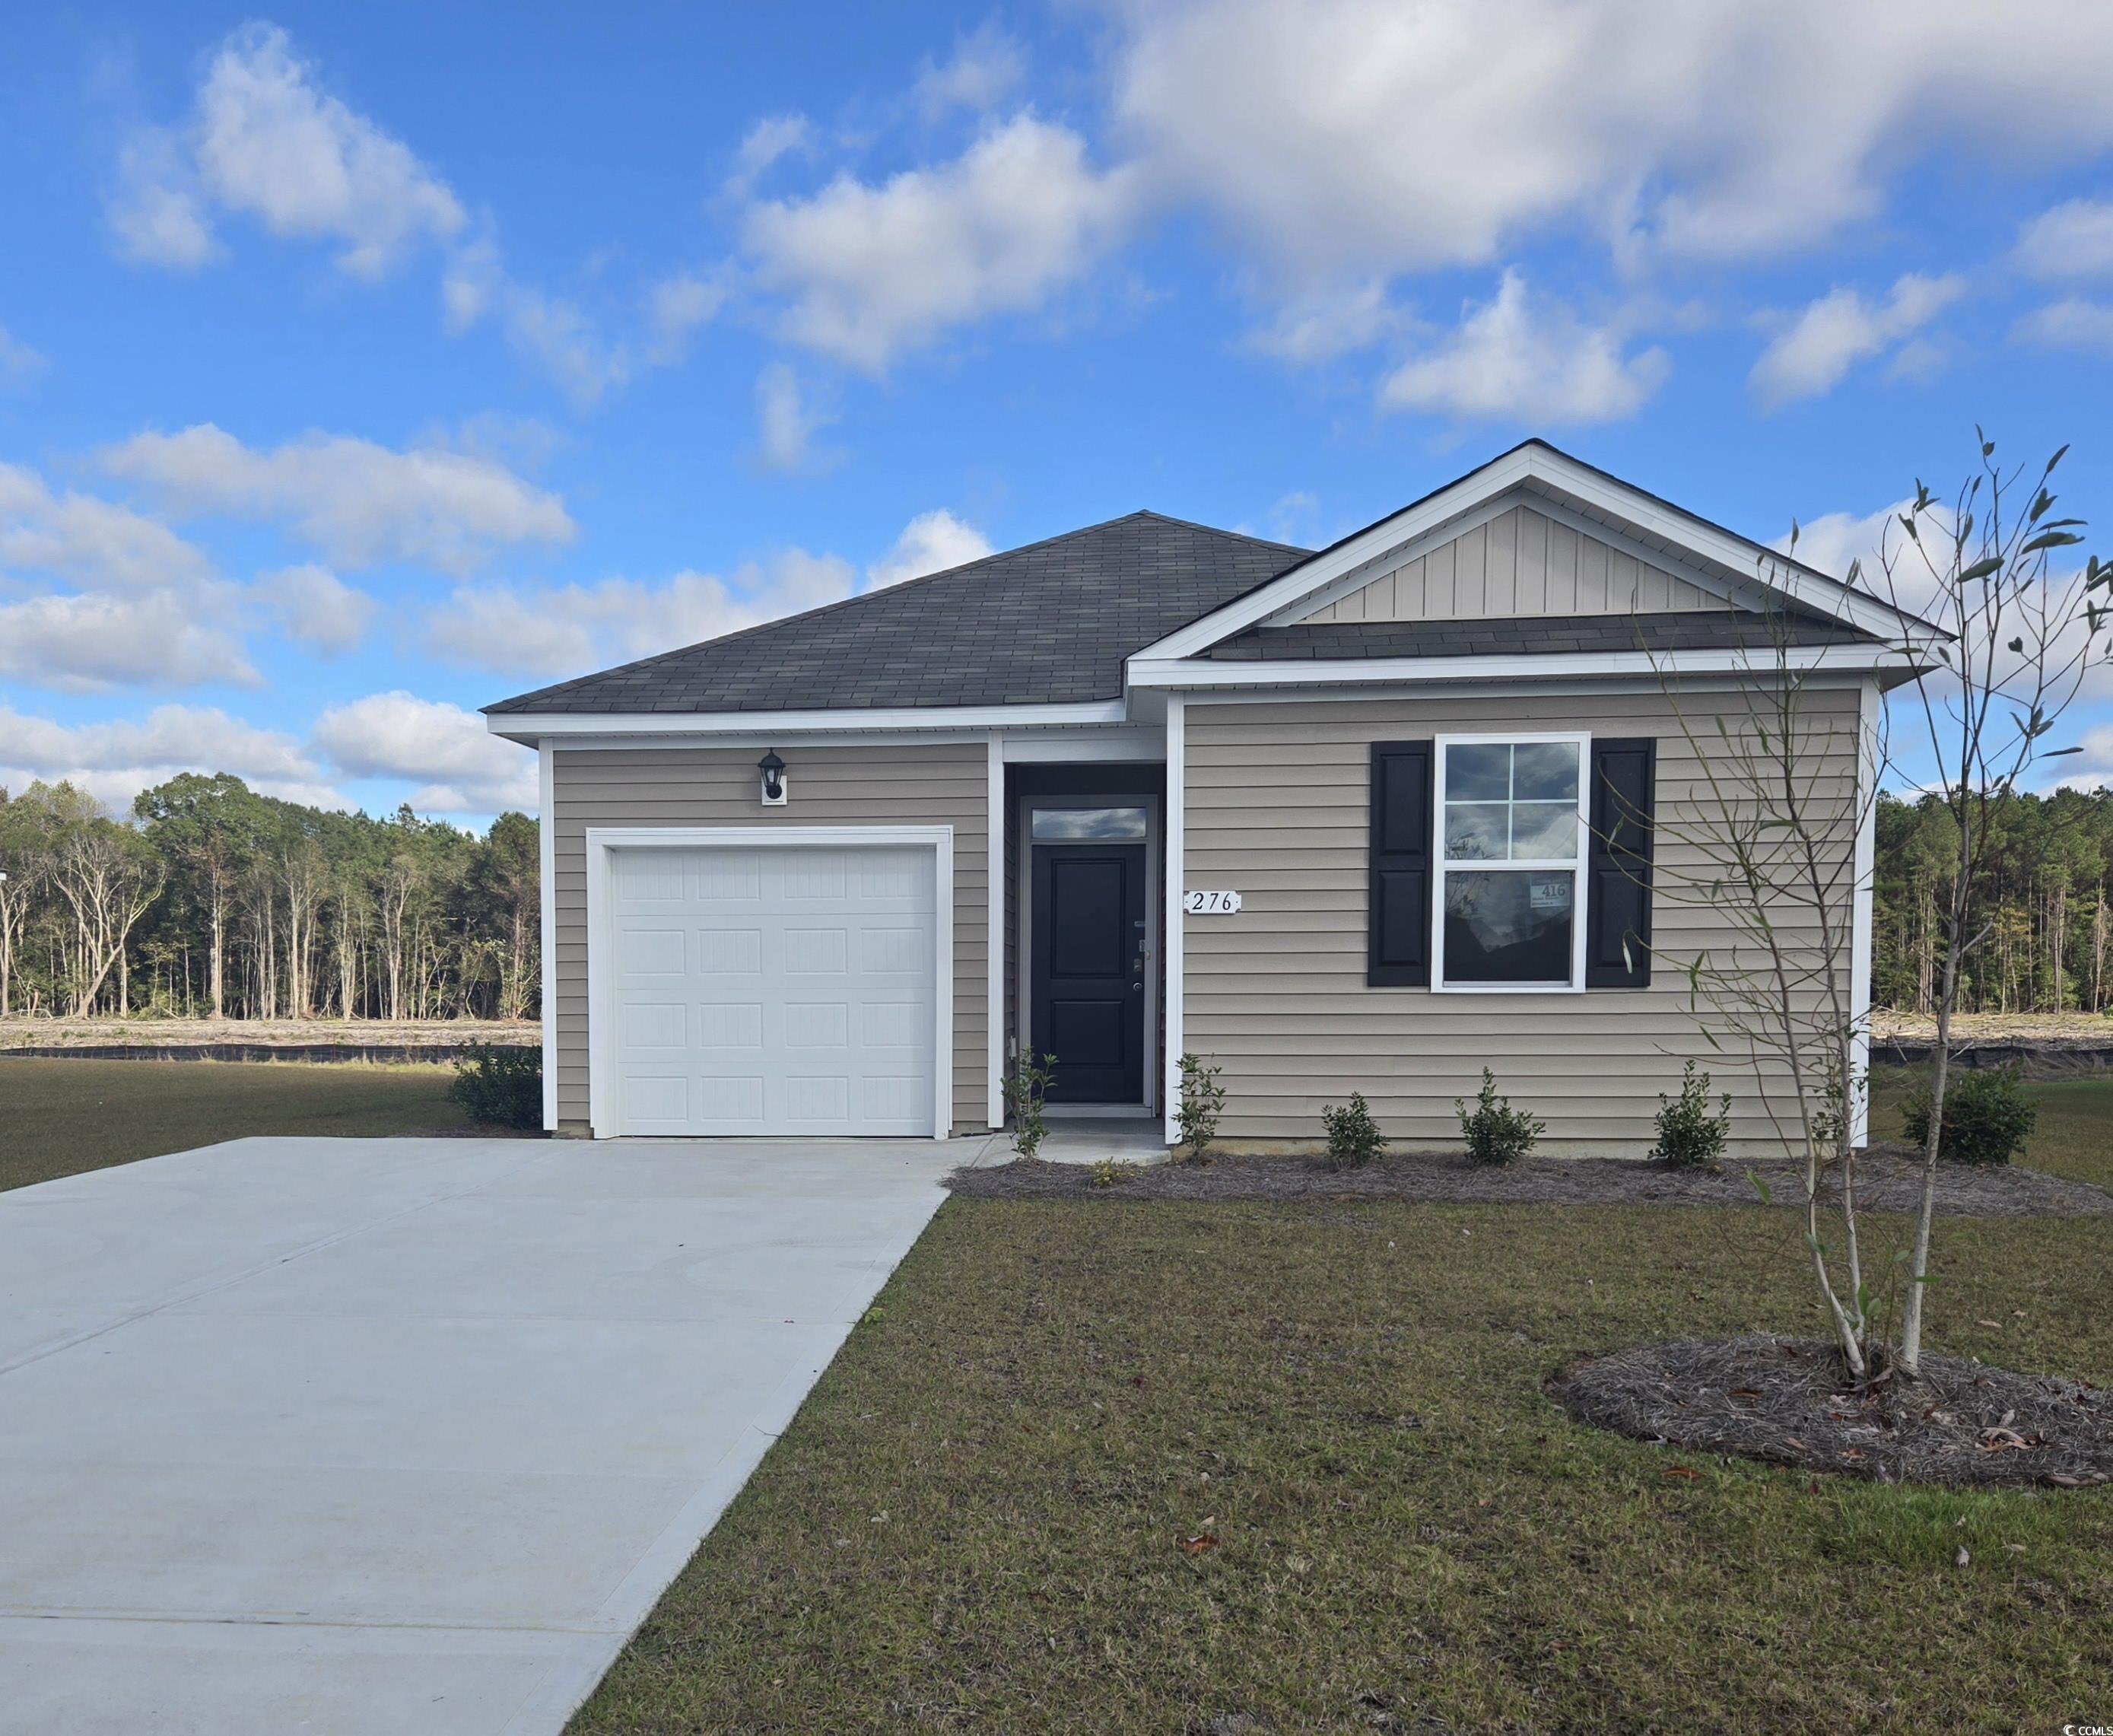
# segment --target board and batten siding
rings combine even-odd
[[[1225,1137],[1259,1140],[1318,1140],[1322,1108],[1362,1090],[1390,1139],[1412,1147],[1457,1146],[1456,1098],[1473,1099],[1486,1063],[1504,1094],[1547,1122],[1541,1149],[1553,1154],[1640,1155],[1651,1144],[1659,1093],[1677,1093],[1684,1061],[1695,1058],[1733,1098],[1735,1149],[1750,1156],[1770,1149],[1769,1098],[1785,1108],[1779,1088],[1764,1096],[1746,1054],[1714,1052],[1700,1033],[1681,960],[1731,944],[1732,930],[1699,893],[1705,871],[1695,851],[1660,835],[1654,915],[1657,964],[1648,989],[1560,994],[1472,994],[1366,985],[1371,742],[1450,734],[1584,731],[1600,738],[1657,738],[1657,803],[1661,820],[1673,825],[1704,793],[1692,746],[1663,693],[1205,704],[1186,706],[1185,885],[1238,889],[1244,902],[1235,916],[1185,918],[1184,1048],[1224,1067]],[[1825,762],[1814,770],[1853,806],[1860,700],[1855,688],[1822,688],[1801,696]],[[1684,702],[1697,739],[1713,739],[1716,706],[1698,695]],[[1727,718],[1748,715],[1734,698],[1719,703]]]
[[[1722,610],[1731,606],[1727,599],[1528,507],[1517,506],[1412,560],[1393,567],[1300,619],[1307,623],[1499,619]]]
[[[982,1130],[987,1124],[987,745],[978,742],[871,746],[784,743],[789,801],[784,807],[764,807],[758,800],[757,750],[709,747],[603,748],[560,747],[553,756],[556,956],[552,970],[555,1011],[558,1131],[585,1135],[589,1121],[587,952],[585,833],[588,828],[950,825],[954,828],[952,1097],[955,1128]]]

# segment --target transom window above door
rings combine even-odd
[[[1030,830],[1034,840],[1046,842],[1098,841],[1144,838],[1148,831],[1148,809],[1141,805],[1084,807],[1036,807],[1031,815]]]
[[[1440,816],[1433,986],[1439,989],[1516,990],[1573,989],[1581,986],[1584,965],[1583,855],[1588,824],[1584,809],[1584,736],[1438,738],[1436,805]]]

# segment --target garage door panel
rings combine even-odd
[[[638,926],[619,930],[617,948],[617,968],[620,979],[682,977],[685,968],[684,934],[679,928]]]
[[[763,971],[763,937],[761,930],[754,927],[730,928],[707,927],[697,930],[699,974],[707,976],[759,976]]]
[[[760,864],[754,852],[701,852],[690,876],[693,894],[699,902],[754,904],[760,898],[761,888]]]
[[[619,1028],[622,1042],[628,1050],[661,1049],[686,1050],[688,1045],[689,1009],[686,1004],[630,1002],[620,1007]]]
[[[619,1117],[625,1133],[703,1135],[831,1134],[920,1135],[933,1131],[938,896],[933,854],[928,847],[701,847],[693,851],[618,851],[613,875]],[[649,872],[626,858],[657,856]]]
[[[851,1012],[847,1003],[841,1002],[788,1003],[784,1008],[783,1040],[790,1048],[841,1049],[849,1048]]]
[[[846,929],[787,925],[781,934],[784,972],[790,975],[842,975],[848,966],[849,937]]]
[[[687,1124],[690,1119],[689,1080],[687,1077],[627,1073],[623,1081],[627,1117],[646,1131],[662,1131]]]
[[[755,1049],[764,1046],[764,1008],[760,1003],[724,1003],[700,1002],[695,1007],[698,1045],[703,1051]]]

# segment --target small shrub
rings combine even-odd
[[[1125,1184],[1136,1178],[1140,1172],[1136,1165],[1105,1156],[1092,1166],[1089,1180],[1094,1188],[1106,1188]]]
[[[1020,1158],[1034,1159],[1047,1131],[1043,1109],[1047,1093],[1055,1077],[1057,1058],[1053,1054],[1038,1055],[1030,1048],[1019,1056],[1014,1071],[1002,1081],[1003,1095],[1011,1117],[1012,1144]]]
[[[1196,1054],[1186,1053],[1180,1058],[1181,1084],[1176,1119],[1180,1138],[1175,1161],[1207,1163],[1227,1093],[1217,1081],[1223,1068],[1215,1064],[1206,1066]]]
[[[1677,1101],[1661,1093],[1656,1118],[1659,1138],[1649,1157],[1672,1168],[1715,1169],[1728,1141],[1731,1099],[1728,1093],[1721,1094],[1716,1112],[1710,1111],[1711,1076],[1691,1060],[1685,1064],[1682,1090]]]
[[[2014,1064],[2001,1067],[1960,1069],[1953,1072],[1947,1081],[1938,1149],[1940,1159],[1974,1165],[2005,1165],[2022,1151],[2037,1122],[2037,1107],[2025,1092],[2019,1068]],[[1930,1114],[1930,1092],[1926,1085],[1910,1094],[1902,1104],[1902,1123],[1908,1139],[1919,1147],[1928,1140]]]
[[[541,1131],[543,1126],[542,1058],[539,1048],[472,1043],[467,1045],[455,1061],[456,1076],[449,1088],[449,1096],[475,1122],[523,1130]]]
[[[1456,1109],[1468,1153],[1474,1163],[1490,1165],[1505,1165],[1530,1154],[1546,1124],[1523,1110],[1515,1108],[1496,1091],[1492,1070],[1485,1067],[1476,1108],[1471,1112],[1463,1099],[1456,1099]]]
[[[1347,1106],[1324,1106],[1322,1117],[1330,1166],[1338,1170],[1361,1167],[1383,1156],[1388,1145],[1361,1093],[1353,1092]]]

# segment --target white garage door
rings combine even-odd
[[[937,898],[934,852],[928,847],[803,846],[614,850],[611,862],[619,1131],[628,1135],[930,1135],[934,1130]]]

